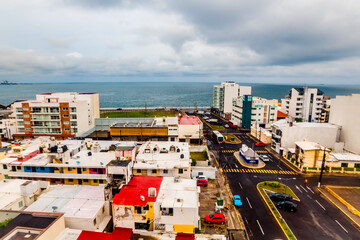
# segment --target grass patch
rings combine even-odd
[[[268,196],[265,192],[264,189],[272,190],[280,188],[285,185],[281,184],[268,184],[271,182],[262,182],[257,185],[257,188],[259,192],[263,198],[275,218],[285,234],[287,238],[292,240],[296,240],[296,238],[289,227],[283,219],[277,210],[275,206]],[[289,189],[294,195],[298,199],[296,195]],[[275,187],[277,185],[280,187]]]
[[[264,189],[266,189],[273,192],[280,193],[285,193],[291,195],[294,199],[299,200],[300,200],[294,192],[287,186],[278,182],[274,181],[275,182],[263,182],[259,183],[259,186]]]
[[[11,218],[5,220],[1,222],[0,223],[0,229],[2,227],[6,227],[8,223],[13,219]]]
[[[145,118],[164,117],[162,116],[168,117],[172,117],[176,116],[176,112],[174,111],[120,111],[118,112],[111,112],[101,113],[101,118],[107,118],[105,117],[112,118]]]
[[[214,130],[224,130],[225,128],[225,127],[218,125],[210,124],[210,127]]]
[[[207,151],[205,150],[201,152],[190,152],[190,158],[196,161],[204,161],[208,160],[208,158]]]
[[[241,141],[239,141],[239,140],[235,135],[229,134],[223,134],[224,138],[225,138],[225,142],[232,143],[241,143]]]

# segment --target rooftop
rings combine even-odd
[[[317,143],[308,141],[297,141],[299,142],[295,142],[295,146],[296,145],[302,149],[305,150],[317,150],[324,149],[324,147]]]
[[[331,153],[330,155],[330,159],[332,159],[334,161],[345,161],[360,162],[360,155],[355,154],[351,153],[343,152],[345,153]]]
[[[119,240],[117,239],[126,240],[131,240],[132,238],[133,233],[132,229],[124,228],[115,228],[113,232],[111,233],[96,232],[90,231],[82,231],[80,235],[77,239],[78,240]]]
[[[181,116],[183,117],[179,117],[179,124],[182,125],[200,125],[201,123],[200,119],[198,117],[194,116]]]
[[[122,187],[119,193],[114,196],[113,200],[113,204],[117,205],[140,206],[146,206],[148,202],[155,202],[157,198],[163,177],[138,176],[134,176],[127,185]],[[149,188],[156,188],[156,197],[149,197]]]
[[[304,122],[295,122],[294,120],[293,125],[293,126],[305,128],[330,128],[337,129],[341,127],[339,126],[334,124],[326,123],[322,123]],[[282,119],[276,122],[272,124],[277,127],[290,127],[287,119]]]

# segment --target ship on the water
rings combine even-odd
[[[17,83],[7,81],[7,80],[2,81],[4,82],[0,82],[0,85],[17,85]]]

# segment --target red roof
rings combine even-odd
[[[119,193],[114,196],[113,200],[113,204],[117,205],[138,206],[146,206],[148,202],[155,202],[158,194],[163,177],[139,176],[134,176],[130,182],[126,186],[122,187]],[[148,188],[156,188],[156,197],[148,197]],[[145,199],[144,201],[140,200],[142,195]]]
[[[288,115],[285,113],[281,111],[277,111],[277,118],[280,119],[286,118]]]
[[[175,240],[194,240],[195,238],[195,234],[191,233],[177,233]]]
[[[199,118],[195,116],[181,116],[183,117],[179,117],[179,124],[182,125],[197,125],[201,124],[201,122]]]
[[[132,234],[132,229],[124,228],[115,228],[115,230],[111,233],[107,233],[88,231],[82,231],[77,240],[119,240],[117,239],[126,240],[131,240]]]

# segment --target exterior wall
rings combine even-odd
[[[65,230],[65,220],[64,216],[61,216],[61,217],[56,220],[58,221],[56,221],[45,230],[45,232],[38,237],[37,240],[43,240],[56,239],[57,236],[64,230]]]
[[[166,128],[157,128],[153,127],[155,128],[110,128],[110,135],[113,136],[167,136],[168,134],[168,129]]]
[[[340,136],[340,141],[345,143],[345,149],[356,154],[360,154],[360,145],[358,139],[360,131],[360,126],[359,122],[360,116],[360,94],[353,94],[350,96],[336,96],[336,98],[331,100],[331,110],[330,115],[329,122],[335,124],[340,125],[342,128]]]
[[[251,135],[254,137],[258,139],[266,144],[270,144],[272,141],[272,137],[271,132],[270,132],[266,130],[260,130],[260,128],[257,129],[252,127],[251,130]]]
[[[321,163],[324,156],[324,151],[322,150],[316,149],[318,150],[303,150],[297,147],[296,146],[295,158],[297,162],[302,162],[302,166],[305,167],[321,167]],[[326,162],[329,158],[329,152],[325,151],[325,160]],[[320,165],[318,164],[319,162],[320,164]]]
[[[202,123],[198,125],[180,125],[178,126],[179,138],[182,139],[200,139],[202,135],[203,129],[203,125]]]
[[[1,119],[1,116],[0,119],[0,139],[4,138],[11,139],[12,139],[12,134],[17,132],[16,131],[17,127],[16,126],[16,119],[9,118]]]
[[[202,173],[202,175],[207,177],[208,178],[215,179],[216,177],[216,168],[212,167],[198,167],[194,166],[193,168],[192,166],[192,172],[191,174],[192,178],[196,178],[199,174],[200,173]]]

